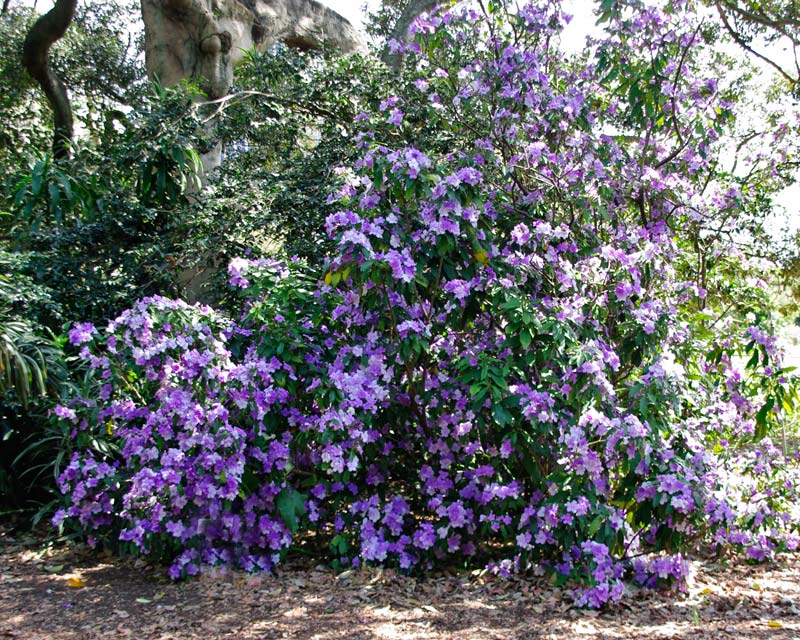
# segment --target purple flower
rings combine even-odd
[[[447,292],[452,294],[458,301],[463,303],[470,294],[470,283],[464,280],[458,279],[454,279],[444,284],[443,289]]]
[[[401,253],[394,249],[389,250],[385,255],[385,259],[391,268],[393,277],[398,281],[409,283],[413,281],[416,273],[416,264],[408,248],[404,248]]]
[[[402,124],[403,120],[403,111],[398,108],[392,109],[388,118],[387,119],[387,123],[398,126]]]
[[[89,322],[75,322],[68,333],[68,338],[71,344],[77,346],[90,342],[93,336],[97,334],[97,331],[93,324]]]

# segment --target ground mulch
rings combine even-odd
[[[695,560],[688,594],[678,595],[632,589],[624,601],[600,612],[574,609],[566,592],[551,586],[544,577],[526,576],[505,580],[479,572],[443,573],[423,579],[403,576],[394,571],[371,568],[339,574],[308,561],[290,561],[275,575],[252,576],[232,571],[211,571],[194,580],[176,583],[166,580],[164,567],[152,566],[141,560],[122,560],[75,545],[48,547],[27,535],[0,528],[0,637],[24,640],[78,640],[125,638],[140,640],[228,639],[267,640],[288,638],[325,640],[364,639],[462,640],[525,639],[679,639],[800,638],[800,557],[785,555],[772,564],[753,566],[718,559]]]

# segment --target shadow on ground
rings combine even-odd
[[[726,566],[695,562],[695,579],[688,593],[678,598],[666,593],[635,592],[619,604],[603,612],[575,611],[566,594],[539,578],[528,577],[505,581],[490,576],[442,575],[423,580],[399,576],[394,571],[371,569],[335,576],[329,569],[304,565],[288,565],[276,576],[249,576],[235,572],[216,572],[182,584],[165,580],[163,568],[96,555],[79,548],[64,548],[44,553],[22,547],[7,536],[0,536],[0,637],[33,640],[79,640],[99,638],[134,638],[138,640],[169,640],[230,638],[268,640],[287,638],[327,640],[397,639],[418,640],[567,639],[800,638],[800,560],[791,556],[769,566]]]

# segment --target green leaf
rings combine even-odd
[[[61,185],[62,190],[66,199],[71,202],[73,199],[73,194],[67,175],[62,172],[59,172],[56,174],[58,181]]]
[[[31,180],[31,192],[34,196],[38,196],[40,193],[42,188],[44,177],[44,173],[46,170],[46,164],[43,164],[41,161],[36,163]]]
[[[589,537],[593,537],[599,530],[604,520],[604,515],[598,515],[593,519],[589,525],[588,530]]]
[[[508,424],[513,420],[512,415],[500,405],[496,404],[492,408],[492,412],[496,423],[501,426],[504,426]]]
[[[299,520],[307,511],[305,505],[307,496],[289,487],[285,487],[278,495],[276,499],[276,506],[281,517],[292,533],[297,531],[299,524]]]

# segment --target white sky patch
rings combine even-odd
[[[373,11],[381,4],[376,0],[340,0],[321,0],[321,2],[344,17],[359,30],[363,31],[363,23],[366,16],[366,7]]]

